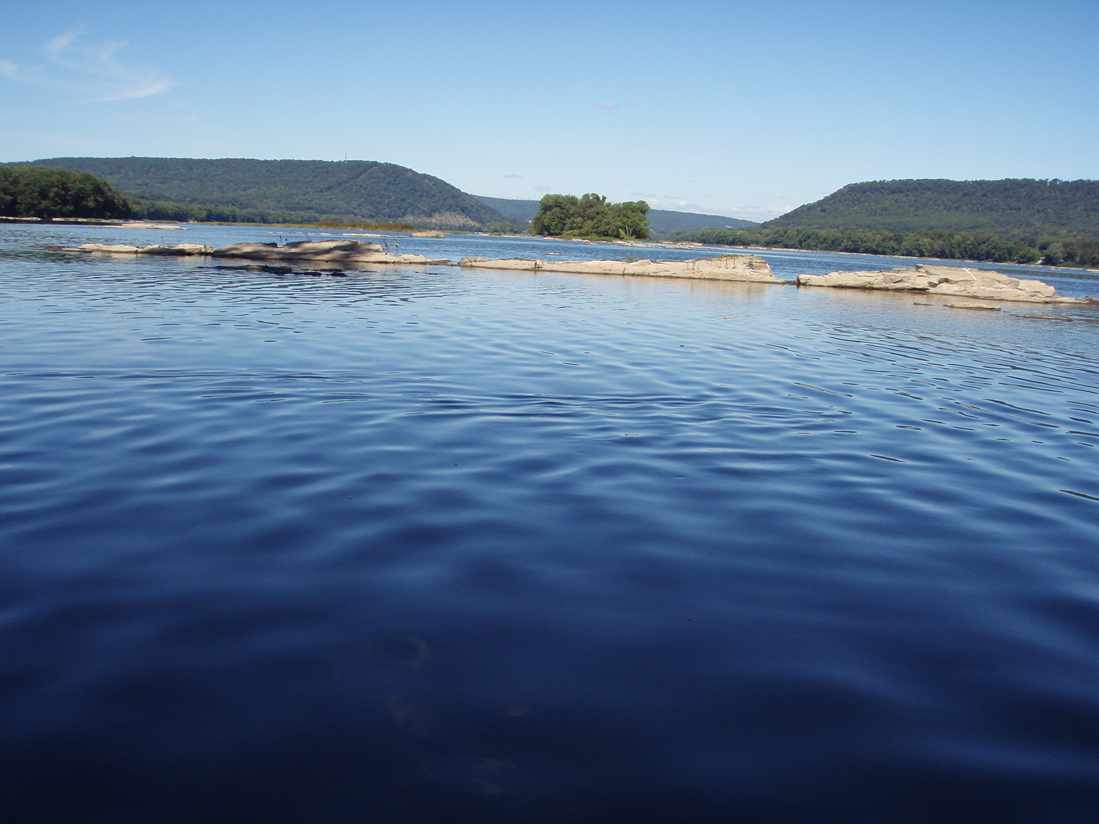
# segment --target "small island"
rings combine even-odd
[[[610,203],[604,195],[589,193],[579,197],[571,195],[547,194],[541,199],[538,212],[531,223],[531,233],[552,237],[631,240],[647,239],[650,235],[648,218],[649,206],[645,201]]]

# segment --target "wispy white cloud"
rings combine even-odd
[[[122,60],[119,56],[126,46],[125,42],[89,40],[83,27],[75,27],[63,31],[46,42],[43,49],[47,64],[34,74],[37,80],[101,102],[112,102],[145,98],[164,93],[173,87],[174,82],[170,77],[155,69],[133,65]]]
[[[607,101],[598,101],[593,103],[594,108],[608,112],[617,112],[620,107],[619,103]]]
[[[46,55],[52,59],[58,59],[68,50],[83,31],[83,27],[73,27],[59,34],[47,41],[45,48]]]
[[[0,77],[7,78],[13,78],[17,76],[18,72],[18,67],[13,61],[0,59]]]
[[[508,173],[504,175],[504,179],[513,180],[523,180],[523,175],[516,173]]]

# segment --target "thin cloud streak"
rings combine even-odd
[[[51,85],[59,86],[80,94],[91,94],[96,102],[115,102],[145,98],[168,92],[174,85],[173,79],[154,69],[133,66],[121,61],[117,55],[125,48],[125,42],[86,42],[83,27],[73,27],[48,40],[43,49],[49,65],[44,71],[42,79]]]
[[[0,60],[0,77],[11,78],[17,77],[18,72],[18,66],[14,62],[7,60]]]
[[[63,32],[50,39],[45,46],[45,50],[46,56],[52,59],[57,59],[64,53],[83,32],[83,27],[74,27]]]

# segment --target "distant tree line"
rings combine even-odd
[[[1004,262],[1060,264],[1086,266],[1099,266],[1099,240],[1076,236],[1013,237],[1008,235],[962,233],[941,231],[905,232],[876,229],[859,229],[762,227],[757,229],[707,229],[677,234],[678,239],[717,245],[778,247],[873,254]]]
[[[880,229],[914,233],[944,232],[1016,237],[1099,237],[1099,180],[1079,180],[1074,181],[1021,179],[963,181],[925,179],[880,181],[850,184],[820,200],[800,207],[767,223],[768,227],[830,229],[853,228]]]
[[[552,236],[609,238],[618,239],[643,239],[649,237],[650,231],[648,219],[649,207],[645,201],[611,203],[602,195],[590,193],[579,197],[570,195],[548,194],[541,199],[538,212],[531,223],[531,231],[536,234]]]
[[[48,220],[58,218],[97,218],[104,219],[129,217],[133,211],[126,197],[104,182],[89,174],[50,168],[3,164],[0,168],[0,216],[41,218]]]

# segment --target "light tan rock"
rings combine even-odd
[[[89,243],[74,247],[64,247],[61,251],[72,252],[136,255],[140,254],[164,256],[179,256],[208,255],[213,251],[211,247],[199,244],[153,245],[141,247],[127,244],[105,244]]]
[[[446,259],[434,259],[421,255],[413,254],[369,253],[343,259],[335,258],[322,259],[350,264],[425,265],[454,266],[453,261]]]
[[[417,231],[412,231],[410,236],[422,238],[444,238],[447,236],[445,232],[438,230],[421,230]]]
[[[140,248],[136,246],[124,244],[106,244],[88,243],[75,247],[65,247],[61,251],[72,252],[78,252],[104,254],[139,254]]]
[[[800,275],[797,280],[798,286],[921,292],[932,295],[1003,301],[1042,303],[1081,303],[1078,299],[1057,296],[1054,287],[1039,281],[1012,278],[995,271],[937,265],[917,264],[909,268],[877,271],[834,272],[826,275]]]
[[[758,283],[782,283],[774,275],[766,261],[756,256],[746,255],[727,255],[723,256],[679,261],[674,260],[658,261],[647,260],[633,261],[594,260],[590,261],[553,261],[525,259],[491,259],[476,257],[464,258],[458,263],[461,267],[590,274],[625,275],[702,279]]]
[[[529,259],[496,259],[481,257],[464,257],[459,262],[459,266],[470,268],[500,269],[511,270],[535,271],[543,268],[544,261]]]

